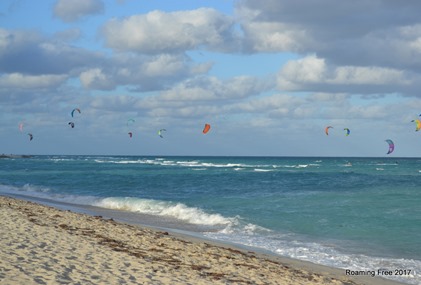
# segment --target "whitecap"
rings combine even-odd
[[[194,207],[190,207],[182,203],[169,202],[150,199],[144,199],[128,197],[125,198],[121,197],[110,197],[99,200],[92,205],[94,206],[111,209],[122,210],[147,214],[172,217],[192,224],[209,225],[227,225],[232,223],[232,219],[224,217],[219,214],[209,214],[199,208]]]

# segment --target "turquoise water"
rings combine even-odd
[[[207,237],[261,248],[274,253],[336,267],[355,270],[410,270],[410,274],[391,276],[396,280],[412,284],[421,284],[421,159],[401,158],[312,158],[270,157],[154,157],[120,156],[35,156],[29,159],[0,159],[0,195],[15,194],[83,205],[89,205],[172,218],[195,226]]]

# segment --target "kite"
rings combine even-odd
[[[29,139],[31,142],[33,139],[33,135],[30,133],[28,133]]]
[[[71,128],[75,128],[73,127],[75,126],[73,122],[70,122],[67,124],[71,126]]]
[[[74,116],[74,112],[77,111],[78,111],[79,115],[81,112],[79,108],[76,108],[72,110],[71,115],[73,118]]]
[[[345,131],[346,129],[346,136],[349,136],[350,132],[349,128],[344,128]]]
[[[167,130],[165,129],[161,129],[158,131],[158,135],[162,138],[163,138],[162,132]]]
[[[135,120],[131,118],[129,119],[128,119],[126,124],[127,126],[132,125],[135,121]]]
[[[416,127],[415,131],[419,131],[421,128],[421,121],[418,119],[414,119],[416,120],[412,120],[411,122],[415,122],[416,126]]]
[[[387,153],[388,154],[392,153],[394,150],[394,144],[392,140],[388,139],[386,140],[385,140],[389,145],[389,149]]]
[[[23,123],[19,123],[19,129],[21,133],[23,130],[24,124]]]
[[[210,130],[211,126],[209,124],[205,124],[203,131],[203,134],[205,134]]]
[[[127,128],[128,130],[128,134],[131,139],[133,135],[133,134],[131,130],[131,126],[135,123],[135,120],[131,118],[129,118],[126,123]]]
[[[328,135],[330,134],[328,133],[330,128],[334,128],[331,126],[329,126],[325,128],[325,132],[327,136]]]

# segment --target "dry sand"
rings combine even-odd
[[[65,211],[31,202],[0,196],[0,284],[160,284],[307,284],[341,284],[345,285],[366,284],[398,284],[397,282],[366,276],[351,277],[345,275],[345,271],[316,265],[310,263],[275,257],[227,246],[218,245],[205,240],[195,239],[159,230],[118,223],[110,219]]]

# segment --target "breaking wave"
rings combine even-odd
[[[207,213],[201,209],[194,207],[190,207],[184,204],[180,203],[162,201],[150,199],[113,197],[109,197],[100,200],[94,203],[93,206],[117,210],[122,210],[146,214],[171,217],[177,219],[193,224],[207,225],[212,226],[223,225],[227,226],[235,222],[235,218],[226,218],[219,214],[213,214]]]

